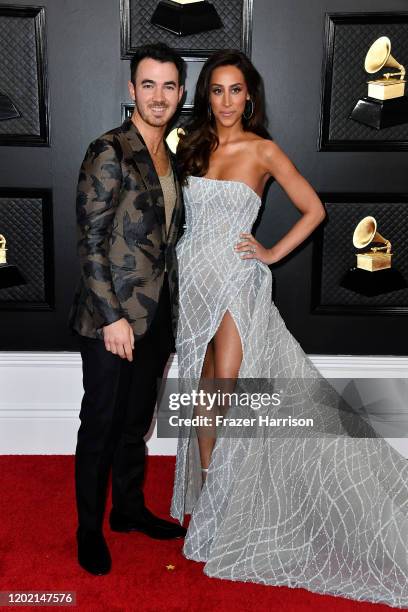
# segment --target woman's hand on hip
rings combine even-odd
[[[274,256],[273,249],[268,249],[262,246],[251,233],[241,233],[240,236],[243,239],[235,245],[234,250],[241,254],[241,259],[256,259],[265,264],[269,265],[275,263],[278,259]]]

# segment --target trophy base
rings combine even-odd
[[[391,267],[392,254],[379,252],[375,253],[372,252],[368,253],[360,253],[356,254],[357,262],[357,268],[365,270],[370,272],[374,272],[379,270],[392,268]]]
[[[22,115],[20,113],[17,109],[14,104],[11,100],[7,95],[0,92],[0,121],[18,118]]]
[[[398,290],[408,288],[408,283],[399,271],[395,269],[387,269],[379,270],[374,274],[368,271],[357,268],[351,268],[346,273],[341,280],[340,286],[367,297],[372,297]]]
[[[404,96],[387,100],[380,100],[366,96],[359,100],[348,118],[378,130],[388,127],[403,124],[408,122],[408,98]]]
[[[0,289],[2,289],[18,285],[26,284],[26,281],[18,269],[17,266],[9,264],[0,264]]]
[[[186,5],[182,5],[171,0],[162,0],[159,3],[151,19],[151,23],[175,34],[179,36],[185,36],[195,34],[206,31],[222,28],[223,24],[214,6],[206,0]]]

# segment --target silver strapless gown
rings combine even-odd
[[[198,445],[194,427],[179,438],[175,480],[171,515],[183,522],[185,512],[192,515],[183,551],[187,558],[206,562],[204,570],[207,575],[226,579],[305,588],[316,592],[387,604],[397,607],[408,607],[408,462],[382,438],[363,431],[361,437],[350,437],[338,407],[338,396],[321,376],[288,330],[271,299],[272,277],[269,268],[256,260],[244,260],[232,249],[242,231],[250,232],[262,201],[250,187],[240,182],[191,177],[184,191],[187,229],[177,248],[180,284],[180,315],[177,342],[179,377],[198,385],[206,349],[227,310],[232,314],[244,346],[240,378],[297,378],[305,381],[299,393],[310,401],[291,405],[308,416],[314,416],[318,424],[314,436],[278,438],[266,434],[250,438],[219,437],[213,452],[206,483],[202,489]]]

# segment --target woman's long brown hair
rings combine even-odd
[[[248,92],[253,104],[253,114],[248,120],[242,115],[242,123],[244,130],[252,132],[264,138],[271,139],[266,127],[266,118],[263,82],[261,76],[245,54],[237,50],[222,50],[210,56],[203,66],[197,81],[192,118],[186,128],[186,134],[181,136],[177,151],[177,156],[181,183],[185,185],[187,177],[191,175],[202,176],[207,172],[211,153],[218,147],[219,141],[216,130],[213,114],[209,112],[210,85],[212,72],[220,66],[235,66],[243,73]]]

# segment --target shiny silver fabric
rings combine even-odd
[[[232,580],[305,588],[315,592],[374,602],[383,602],[396,607],[408,607],[408,462],[383,439],[362,424],[361,437],[351,434],[339,397],[322,377],[288,330],[271,298],[272,278],[269,268],[256,260],[242,260],[233,248],[241,232],[250,232],[262,201],[251,188],[240,182],[191,177],[184,191],[186,211],[186,232],[177,247],[180,284],[180,313],[177,342],[179,376],[195,388],[200,378],[206,348],[227,309],[232,314],[240,335],[244,354],[240,372],[242,378],[291,378],[305,381],[298,395],[289,395],[286,407],[316,418],[317,428],[310,436],[272,436],[261,430],[257,437],[233,438],[226,436],[217,439],[205,485],[202,489],[197,437],[194,428],[183,430],[179,440],[171,514],[182,522],[185,513],[193,512],[183,550],[186,558],[207,562],[203,571],[210,576]]]

